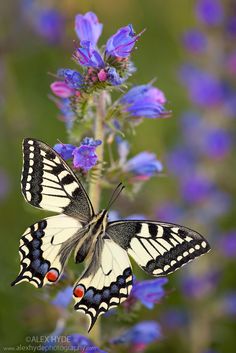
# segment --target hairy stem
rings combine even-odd
[[[104,119],[106,115],[106,92],[102,91],[96,99],[97,110],[96,112],[97,114],[95,118],[94,131],[94,138],[102,141],[102,144],[98,147],[96,152],[98,157],[99,165],[95,180],[90,182],[89,192],[89,196],[93,205],[95,212],[99,212],[101,193],[101,180],[103,163],[104,151]]]
[[[100,208],[101,190],[101,182],[102,172],[104,153],[104,119],[106,115],[106,93],[104,90],[96,99],[96,115],[94,125],[94,138],[102,141],[102,144],[98,147],[96,152],[98,157],[99,165],[98,172],[97,170],[95,181],[91,180],[89,187],[89,196],[94,208],[95,212],[98,212]],[[94,343],[99,345],[101,341],[101,325],[99,317],[96,323],[91,331],[90,336]]]

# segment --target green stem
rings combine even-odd
[[[96,181],[94,182],[90,182],[89,192],[89,196],[93,205],[95,212],[99,212],[101,193],[101,181],[103,164],[104,152],[104,119],[106,115],[106,92],[102,91],[97,98],[96,103],[97,108],[94,126],[94,138],[102,141],[102,143],[97,149],[97,153],[99,164],[99,168],[96,175]]]
[[[102,91],[96,99],[96,115],[94,125],[94,138],[102,141],[102,144],[98,147],[97,152],[98,159],[99,163],[99,168],[96,177],[96,181],[91,181],[89,187],[89,196],[94,208],[95,212],[98,212],[100,208],[101,192],[101,181],[103,164],[104,152],[104,119],[106,115],[106,92]],[[93,341],[95,343],[99,346],[101,342],[101,326],[100,319],[98,318],[92,330],[91,329],[90,337]]]

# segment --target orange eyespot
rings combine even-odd
[[[54,282],[58,279],[59,275],[58,271],[56,269],[52,269],[48,271],[46,275],[47,280],[51,282]]]
[[[77,286],[76,286],[73,292],[74,296],[80,298],[82,298],[84,295],[84,290],[83,286],[79,285]]]

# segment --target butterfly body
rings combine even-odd
[[[28,228],[21,238],[19,248],[21,269],[19,274],[12,284],[13,285],[26,281],[37,287],[55,283],[60,279],[70,255],[74,250],[74,259],[77,264],[86,260],[86,268],[74,285],[73,295],[75,302],[75,310],[85,313],[90,318],[90,330],[99,316],[127,299],[132,289],[133,277],[129,256],[147,273],[154,276],[164,276],[174,271],[195,258],[209,251],[210,247],[207,241],[198,233],[186,227],[164,222],[135,220],[108,222],[108,210],[103,210],[96,214],[89,198],[82,184],[64,160],[50,147],[44,143],[34,139],[28,138],[23,141],[23,153],[24,159],[21,184],[23,196],[32,206],[54,212],[58,214],[37,222]]]

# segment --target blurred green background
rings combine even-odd
[[[165,166],[165,157],[179,139],[179,116],[190,104],[185,90],[180,84],[177,77],[177,71],[180,65],[185,59],[186,54],[181,45],[181,34],[196,23],[193,0],[164,0],[128,0],[110,1],[106,0],[92,1],[61,0],[57,2],[47,1],[38,1],[44,4],[51,4],[66,14],[65,34],[61,43],[54,45],[50,45],[34,31],[23,15],[21,1],[11,0],[0,4],[0,43],[1,47],[0,70],[0,83],[1,87],[0,100],[0,165],[9,180],[9,192],[1,201],[1,257],[1,279],[0,286],[1,302],[0,306],[1,320],[1,341],[4,346],[24,344],[25,336],[37,334],[47,334],[53,330],[57,314],[50,305],[42,306],[42,291],[25,284],[12,288],[9,283],[15,278],[19,268],[18,245],[20,236],[29,225],[42,218],[44,214],[26,205],[20,191],[20,178],[22,161],[21,148],[22,139],[29,136],[40,139],[51,145],[55,144],[57,140],[66,141],[66,134],[63,122],[57,119],[58,110],[48,98],[49,88],[52,78],[48,73],[54,72],[61,67],[75,67],[70,58],[73,48],[73,41],[76,37],[73,27],[75,14],[90,11],[96,12],[104,27],[101,42],[103,42],[121,26],[132,23],[136,31],[146,30],[138,44],[138,49],[132,56],[138,70],[132,78],[133,83],[138,84],[146,83],[156,77],[156,85],[164,91],[169,101],[168,108],[174,112],[172,118],[155,121],[146,120],[137,130],[137,134],[133,138],[133,154],[145,150],[154,151]],[[174,178],[165,169],[165,176],[151,179],[136,197],[135,202],[130,204],[123,212],[153,214],[152,210],[166,200],[172,199],[179,203],[181,197],[177,192],[178,185]],[[150,352],[195,352],[188,332],[182,332],[174,338],[167,337]],[[221,341],[217,343],[218,351],[227,353],[234,352],[235,347],[234,322],[225,320],[223,327],[216,327]],[[167,299],[149,317],[158,318],[158,310],[165,311],[169,304],[184,303],[179,292],[178,274],[170,277],[169,288],[174,288]],[[207,316],[208,307],[203,301],[204,310]],[[230,276],[235,276],[235,263]],[[199,341],[203,334],[199,326]],[[196,229],[201,231],[201,226],[195,225]],[[187,303],[191,306],[196,303]]]

